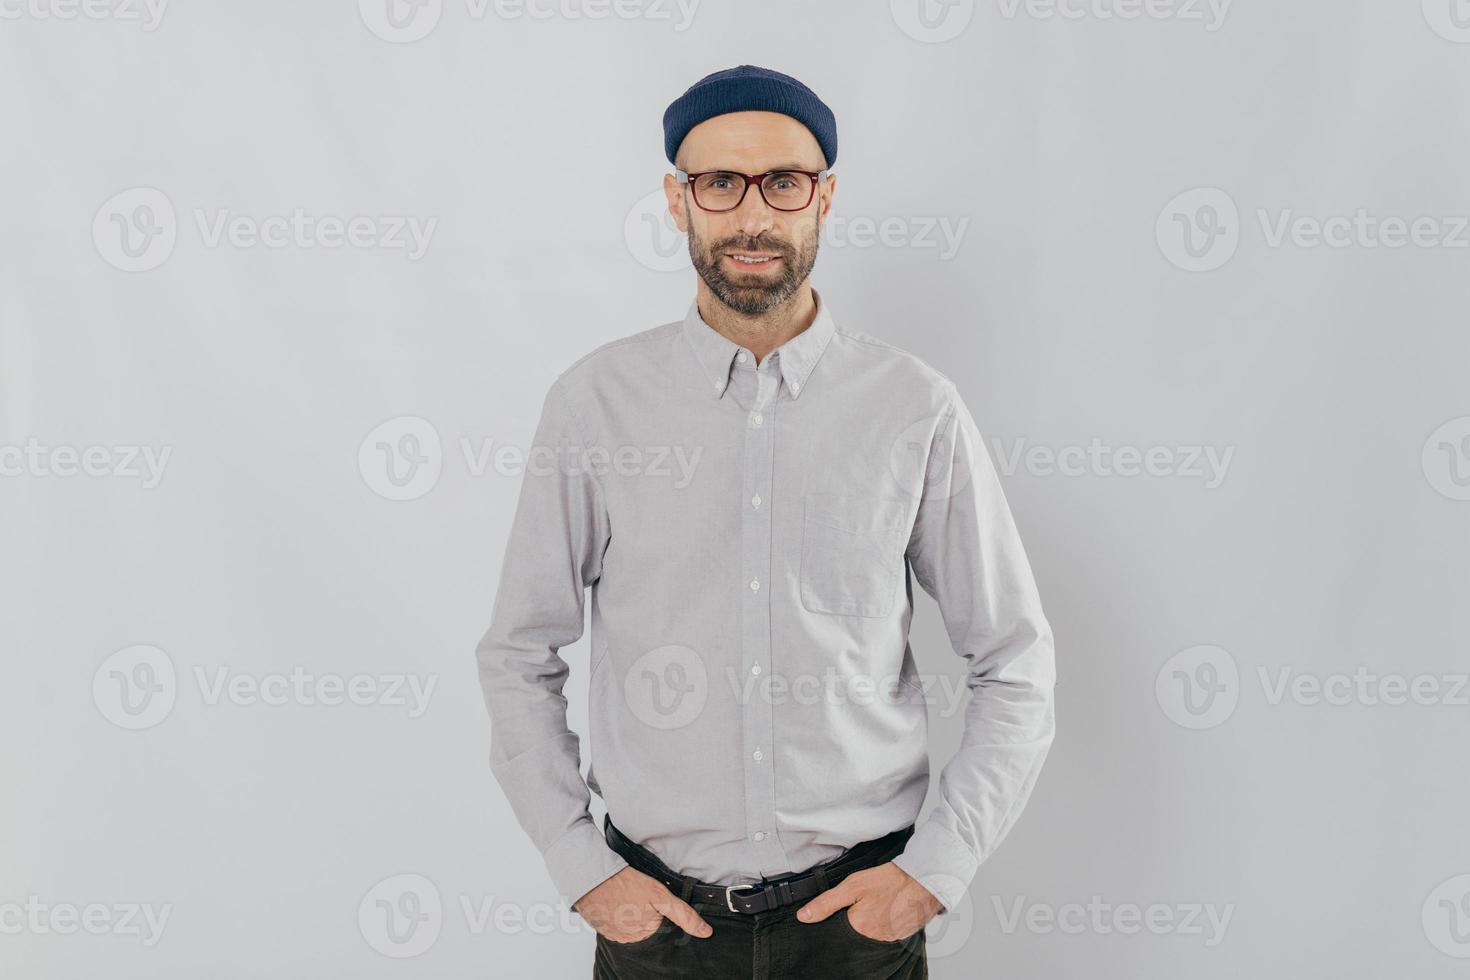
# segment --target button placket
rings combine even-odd
[[[752,844],[751,867],[765,874],[777,876],[790,864],[774,830],[775,798],[775,771],[769,753],[773,744],[773,707],[763,677],[764,665],[771,665],[771,588],[764,587],[770,578],[772,543],[771,509],[764,500],[773,479],[777,395],[780,379],[778,357],[773,355],[752,369],[735,374],[743,392],[754,386],[753,397],[741,401],[747,409],[744,442],[743,493],[750,506],[742,507],[741,546],[744,579],[749,584],[743,604],[741,650],[743,674],[757,681],[740,687],[750,692],[742,699],[746,837]]]

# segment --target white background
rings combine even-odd
[[[546,386],[597,344],[683,316],[695,284],[680,241],[660,213],[662,109],[701,75],[747,62],[797,74],[830,103],[841,131],[836,206],[813,279],[841,323],[913,351],[955,379],[992,445],[1058,637],[1058,741],[1026,815],[930,947],[935,978],[1451,978],[1470,958],[1467,595],[1470,584],[1470,181],[1470,4],[1462,0],[1240,0],[1222,9],[1195,0],[814,4],[722,0],[484,6],[472,0],[336,2],[173,3],[159,11],[119,0],[0,0],[0,643],[0,973],[7,977],[573,977],[590,975],[592,935],[567,915],[486,767],[488,732],[472,651],[487,622],[520,475],[478,453],[528,444]],[[292,675],[365,686],[367,704],[331,704],[291,689],[270,705],[240,686]],[[913,641],[923,672],[960,677],[933,604],[922,600]],[[958,743],[960,712],[935,705],[935,768]],[[587,651],[572,648],[574,725],[583,726]],[[160,936],[130,906],[169,913]],[[395,222],[428,230],[422,254]],[[424,705],[396,682],[434,684]],[[1151,472],[1119,473],[1157,447]],[[358,245],[340,242],[351,219],[364,218]]]

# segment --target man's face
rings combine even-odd
[[[821,226],[829,208],[835,177],[821,181],[807,206],[800,211],[781,211],[768,206],[756,187],[750,187],[737,209],[723,212],[707,212],[695,204],[691,190],[670,176],[664,180],[670,208],[680,228],[688,233],[691,262],[712,293],[724,304],[742,315],[759,316],[787,301],[807,279],[815,263]],[[718,169],[753,174],[786,168],[817,172],[826,165],[818,143],[804,125],[783,114],[754,111],[721,115],[699,124],[686,136],[678,154],[680,169],[692,173]]]

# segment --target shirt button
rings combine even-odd
[[[758,495],[753,496],[751,500],[753,506],[758,508],[760,506],[762,498]]]
[[[753,759],[759,763],[763,758],[763,753],[758,747],[753,753]]]
[[[752,579],[750,583],[750,588],[753,592],[759,590],[760,586],[758,579]]]
[[[798,392],[801,386],[799,382],[793,381],[791,385],[793,392]]]
[[[759,675],[762,669],[760,664],[754,664],[751,669],[752,675]]]
[[[742,364],[746,362],[748,358],[745,352],[742,351],[737,354],[737,361]]]
[[[763,417],[761,413],[754,413],[752,416],[752,421],[754,425],[759,426],[763,423]]]
[[[765,832],[757,832],[753,835],[753,839],[758,842],[760,842],[764,840],[766,836]]]

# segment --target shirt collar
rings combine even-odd
[[[810,375],[835,332],[835,325],[827,305],[813,287],[813,298],[817,308],[816,316],[807,328],[772,352],[781,354],[777,362],[792,398],[798,398],[806,389]],[[691,346],[707,379],[707,391],[719,398],[727,388],[732,364],[741,347],[707,324],[700,315],[697,297],[691,303],[683,324],[683,332]]]

